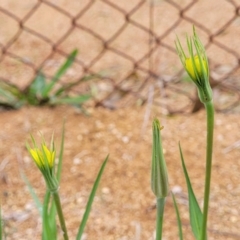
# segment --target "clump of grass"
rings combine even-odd
[[[75,96],[71,96],[67,93],[74,87],[88,80],[95,78],[95,75],[88,75],[83,77],[76,81],[60,86],[57,85],[61,78],[73,64],[77,55],[77,50],[73,50],[68,56],[66,60],[59,68],[51,80],[47,81],[44,73],[40,71],[30,84],[23,90],[13,84],[4,81],[0,81],[0,106],[7,108],[15,109],[19,108],[24,105],[33,105],[37,106],[48,105],[52,106],[62,104],[69,104],[79,106],[79,107],[93,96],[89,93],[83,94]]]

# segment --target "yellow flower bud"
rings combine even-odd
[[[55,157],[55,151],[53,150],[49,150],[45,144],[42,144],[42,149],[35,148],[29,149],[29,151],[33,159],[39,168],[50,167],[48,168],[53,168]],[[48,166],[45,165],[47,164]]]
[[[57,191],[59,186],[58,182],[55,176],[54,168],[55,156],[55,152],[56,154],[54,147],[53,138],[52,140],[50,149],[47,147],[44,141],[43,142],[40,147],[37,146],[35,141],[33,137],[32,138],[32,139],[34,147],[32,149],[27,143],[27,148],[33,160],[34,161],[41,172],[42,173],[48,187],[48,190],[53,193]]]
[[[160,126],[160,123],[158,119],[154,119],[153,124],[153,130],[152,128],[153,134],[153,139],[152,156],[152,160],[151,181],[151,187],[153,192],[158,199],[167,197],[169,191],[168,176],[167,169],[163,153],[161,136],[160,131],[163,127]]]
[[[202,69],[200,61],[198,55],[195,55],[193,59],[191,58],[186,58],[185,61],[185,68],[189,74],[192,79],[196,81],[198,79],[196,75],[197,74],[200,78],[205,76],[202,75],[204,75],[203,71],[206,72],[207,72],[207,64],[204,58],[202,58],[203,65],[203,69]],[[194,70],[194,64],[195,64],[197,72],[197,73]]]
[[[209,69],[208,62],[206,54],[205,49],[198,36],[196,32],[194,26],[193,28],[193,36],[189,38],[190,37],[187,37],[187,41],[188,49],[189,54],[185,54],[185,53],[180,42],[178,38],[177,39],[175,43],[176,45],[176,49],[180,58],[181,61],[185,69],[193,81],[196,85],[198,89],[198,94],[199,98],[202,103],[206,103],[212,100],[212,91],[209,80]],[[191,55],[188,58],[187,55]]]

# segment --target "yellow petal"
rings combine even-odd
[[[43,145],[43,150],[47,159],[48,163],[50,168],[52,168],[54,164],[55,155],[55,151],[52,151],[47,148],[46,145]]]
[[[41,168],[45,166],[48,167],[45,165],[47,164],[48,166],[49,168],[53,168],[55,157],[55,151],[50,151],[44,143],[42,146],[42,149],[34,148],[29,150],[32,157],[35,162],[39,168]],[[44,158],[48,159],[47,160],[47,163],[46,163],[46,160]]]
[[[185,63],[185,65],[186,69],[192,78],[193,80],[197,80],[197,77],[194,71],[194,69],[193,62],[194,62],[196,66],[197,72],[200,76],[203,75],[202,69],[201,68],[201,64],[198,56],[196,54],[193,59],[191,58],[186,58]],[[207,64],[205,60],[203,59],[202,58],[204,68],[203,71],[207,72]]]
[[[40,149],[36,149],[37,148],[33,149],[30,149],[30,153],[32,157],[38,166],[41,167],[43,166],[42,157],[42,153],[38,150]]]

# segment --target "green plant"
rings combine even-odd
[[[89,80],[95,78],[94,74],[85,76],[74,82],[73,82],[59,86],[57,84],[61,78],[72,65],[77,55],[77,50],[73,50],[69,55],[64,63],[60,67],[57,71],[52,79],[48,82],[43,72],[40,71],[35,78],[25,89],[21,89],[15,85],[4,81],[0,81],[0,105],[9,108],[18,108],[26,104],[39,106],[43,105],[47,105],[70,104],[80,106],[85,102],[91,98],[91,93],[83,94],[76,96],[70,96],[68,93],[72,88],[81,83]]]
[[[207,118],[207,136],[206,159],[204,202],[203,211],[200,207],[194,192],[185,162],[183,152],[179,142],[179,149],[181,162],[188,190],[189,207],[190,223],[195,240],[207,240],[207,227],[211,176],[213,143],[214,117],[214,109],[212,97],[212,91],[209,82],[209,69],[207,57],[203,46],[193,27],[193,37],[187,38],[188,52],[189,56],[186,55],[179,40],[176,41],[176,48],[182,63],[189,76],[197,87],[199,99],[205,106]],[[43,139],[40,148],[36,143],[32,136],[32,147],[27,145],[28,150],[37,167],[41,171],[46,183],[46,190],[43,204],[40,200],[25,175],[22,173],[23,178],[27,185],[38,209],[42,217],[42,240],[56,240],[58,236],[57,233],[57,224],[56,215],[58,217],[64,240],[68,240],[68,235],[59,195],[59,190],[63,159],[64,139],[64,127],[63,127],[59,157],[59,161],[57,165],[55,163],[56,152],[54,144],[53,137],[49,148]],[[169,191],[167,167],[165,161],[162,144],[161,131],[163,128],[158,120],[154,119],[152,127],[153,140],[152,155],[151,182],[151,188],[156,198],[157,213],[156,222],[156,240],[161,240],[163,233],[164,214],[165,204]],[[32,94],[32,100],[37,101],[35,97],[39,99],[52,98],[50,94],[55,84],[61,76],[71,64],[76,55],[76,51],[74,51],[59,71],[51,82],[47,84],[42,76],[38,76],[39,78],[33,82],[29,89]],[[100,180],[108,160],[108,155],[102,164],[94,183],[88,200],[82,220],[77,233],[76,240],[80,240],[82,236]],[[183,236],[182,224],[179,209],[174,194],[172,194],[172,198],[177,218],[179,233],[179,239],[182,240]],[[67,89],[62,87],[56,91],[54,96],[59,95]],[[2,230],[0,227],[0,240],[2,237]],[[14,86],[13,91],[17,92]]]
[[[202,212],[197,200],[189,177],[181,147],[179,142],[179,148],[182,166],[186,181],[188,190],[190,222],[193,234],[197,240],[207,240],[207,223],[208,217],[209,201],[211,177],[213,142],[214,118],[214,109],[212,97],[212,90],[209,81],[209,69],[208,62],[204,47],[196,33],[194,26],[193,28],[193,36],[190,38],[187,37],[187,42],[189,54],[189,57],[187,57],[178,38],[176,42],[176,48],[181,61],[189,76],[197,87],[199,99],[204,104],[207,115],[207,136],[206,159],[205,184],[203,213]],[[152,178],[158,179],[159,183],[159,187],[165,191],[166,187],[164,184],[167,180],[166,176],[167,176],[164,157],[162,153],[162,143],[157,139],[161,139],[160,134],[160,129],[159,126],[157,130],[159,136],[153,138],[153,159],[158,155],[157,163],[161,166],[157,172],[157,176],[156,178],[152,172]],[[176,201],[174,195],[172,195],[178,223],[179,233],[179,238],[183,239],[181,219]],[[158,224],[156,230],[157,234],[156,239],[161,240],[161,234],[158,235],[158,232],[161,232],[162,226]],[[163,213],[164,207],[161,211],[157,211],[157,219],[163,219]],[[154,120],[153,125],[156,125],[156,120]],[[154,131],[153,133],[154,137],[156,134]],[[164,196],[166,199],[166,194]],[[159,150],[155,149],[159,148]],[[157,208],[158,210],[158,203]]]
[[[206,110],[207,116],[207,137],[206,160],[205,187],[204,196],[203,216],[201,218],[200,209],[197,205],[189,209],[195,211],[198,218],[198,232],[195,231],[195,238],[203,240],[207,238],[207,226],[208,214],[209,202],[210,190],[211,176],[212,162],[213,142],[214,120],[214,109],[212,97],[212,91],[209,80],[209,69],[208,62],[204,47],[196,33],[194,26],[193,29],[193,38],[187,38],[188,52],[189,50],[190,57],[186,57],[180,42],[177,38],[176,47],[177,51],[182,62],[184,67],[193,81],[197,87],[199,97],[200,101],[204,104]],[[182,162],[183,160],[182,151],[181,153]]]
[[[56,215],[58,215],[59,222],[64,240],[68,240],[68,234],[59,194],[59,190],[62,167],[63,158],[64,140],[64,129],[63,127],[61,144],[59,156],[59,159],[56,170],[55,167],[55,161],[56,153],[54,145],[53,138],[52,139],[50,149],[46,144],[44,140],[42,142],[41,147],[38,147],[33,137],[32,138],[33,147],[27,146],[27,148],[33,160],[38,168],[41,172],[45,180],[46,184],[46,191],[43,203],[43,205],[40,200],[36,194],[32,186],[24,174],[22,172],[22,177],[27,185],[42,218],[42,240],[58,240],[57,231],[57,226]],[[96,192],[102,176],[104,170],[108,160],[108,155],[102,164],[98,174],[93,185],[85,210],[76,238],[76,240],[81,240],[82,235],[88,219]]]

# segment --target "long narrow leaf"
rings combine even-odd
[[[49,240],[49,239],[53,240],[57,240],[57,229],[56,220],[55,216],[53,219],[50,215],[48,209],[49,209],[49,205],[51,200],[51,195],[49,191],[47,190],[45,194],[43,206],[42,221],[42,240]]]
[[[50,239],[55,240],[56,238],[56,234],[57,230],[55,221],[55,228],[54,230],[54,225],[50,220],[53,218],[50,218],[48,212],[50,199],[50,195],[49,191],[46,192],[43,205],[41,203],[32,186],[26,176],[23,172],[21,172],[21,176],[25,183],[28,187],[30,193],[36,205],[40,215],[42,216],[42,225],[43,223],[42,230],[42,240],[46,240]]]
[[[83,216],[82,221],[79,227],[78,233],[76,239],[77,240],[81,240],[82,235],[84,231],[85,226],[88,219],[89,213],[90,215],[91,208],[96,192],[104,170],[107,162],[108,160],[108,156],[107,156],[104,161],[100,169],[96,179],[94,183],[93,187],[88,200],[85,211]]]
[[[0,87],[0,105],[5,107],[14,108],[18,108],[18,105],[21,105],[16,103],[18,103],[18,102],[17,98],[14,96],[9,92],[5,90]]]
[[[55,84],[65,73],[71,66],[73,63],[77,55],[78,51],[78,50],[75,49],[67,58],[63,65],[61,66],[49,84],[48,84],[43,93],[43,97],[47,97],[50,91],[51,91]]]
[[[85,94],[87,95],[82,95],[75,97],[70,97],[62,98],[52,99],[50,100],[50,104],[56,105],[57,104],[81,104],[85,102],[91,98],[91,95]]]
[[[29,98],[30,98],[29,100],[31,104],[35,104],[38,98],[42,98],[46,87],[46,79],[44,74],[40,72],[33,81],[29,87],[28,94]]]
[[[16,101],[16,97],[12,94],[10,93],[12,92],[6,91],[4,88],[3,90],[0,86],[0,95],[2,99],[3,97],[6,102],[11,102]]]
[[[56,177],[59,183],[60,183],[60,181],[62,169],[63,154],[64,150],[64,145],[65,129],[65,121],[64,121],[62,129],[62,133],[61,140],[60,150],[58,164],[57,168]]]
[[[51,232],[48,220],[48,204],[50,199],[50,195],[49,191],[46,191],[44,198],[43,206],[42,217],[42,240],[47,240],[48,235],[52,234],[49,232]]]
[[[184,172],[185,177],[188,189],[189,202],[190,220],[191,227],[193,232],[196,239],[199,239],[201,234],[201,230],[202,218],[203,218],[202,213],[196,198],[194,192],[192,188],[191,182],[186,168],[184,159],[181,147],[179,142],[179,147],[182,165]]]
[[[10,94],[18,99],[20,99],[24,98],[24,97],[21,91],[17,86],[13,84],[8,82],[0,81],[0,88],[5,91],[6,95],[7,93]]]
[[[57,72],[54,77],[54,80],[57,81],[61,76],[65,74],[65,73],[71,66],[75,60],[76,56],[77,56],[78,50],[76,49],[72,51],[67,58],[65,62],[60,68]]]
[[[182,224],[179,211],[178,206],[174,195],[172,192],[172,197],[173,201],[176,214],[177,218],[178,227],[179,233],[179,239],[182,240],[183,240]]]
[[[85,82],[91,80],[95,78],[99,78],[99,76],[97,75],[91,74],[93,75],[88,75],[84,76],[78,80],[74,82],[66,84],[67,85],[62,86],[57,90],[56,91],[54,94],[54,96],[59,96],[63,93],[70,90],[70,89],[79,84],[82,82]]]
[[[57,216],[56,207],[54,201],[51,201],[51,204],[49,214],[48,216],[49,220],[49,224],[53,234],[54,234],[54,238],[52,239],[57,239],[57,229],[56,214]]]
[[[65,122],[64,121],[62,131],[61,144],[60,148],[59,159],[57,167],[56,177],[59,183],[60,183],[61,174],[62,170],[62,162],[63,158],[64,144],[65,126]],[[52,229],[56,229],[57,231],[56,220],[55,222],[56,216],[56,208],[53,200],[50,207],[49,218],[50,224]]]
[[[25,97],[17,86],[14,85],[0,80],[0,102],[2,106],[13,108],[19,108],[23,103],[24,105]]]
[[[42,214],[42,204],[34,190],[31,184],[24,173],[21,170],[21,176],[23,180],[27,186],[32,197],[38,210],[40,215]]]
[[[65,121],[63,124],[62,132],[61,143],[59,157],[57,168],[56,175],[57,181],[60,183],[61,174],[62,170],[62,162],[63,158],[64,144],[65,126]],[[51,204],[49,214],[49,221],[51,228],[51,229],[55,229],[55,233],[57,231],[56,218],[56,209],[54,201],[52,201]]]

